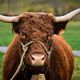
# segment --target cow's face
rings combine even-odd
[[[19,34],[20,40],[23,44],[25,44],[31,41],[36,41],[34,42],[29,45],[28,46],[28,51],[26,52],[25,59],[25,63],[33,66],[41,66],[45,65],[47,61],[45,60],[48,60],[48,56],[46,52],[44,47],[37,41],[40,41],[49,51],[51,47],[51,42],[50,38],[53,32],[53,27],[52,23],[53,25],[52,17],[46,14],[39,14],[25,13],[19,20],[19,22],[14,24],[13,28],[15,32]]]

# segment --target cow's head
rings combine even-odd
[[[51,37],[53,34],[57,34],[63,29],[65,29],[65,27],[68,21],[72,18],[77,14],[80,13],[80,9],[76,9],[78,10],[75,10],[66,15],[58,17],[56,17],[52,15],[45,13],[32,13],[28,12],[30,13],[26,12],[21,14],[22,15],[12,17],[8,17],[0,15],[0,20],[6,22],[12,22],[13,24],[13,29],[19,36],[20,40],[23,46],[24,45],[28,43],[29,43],[28,46],[28,50],[26,51],[25,58],[25,63],[33,66],[42,66],[46,64],[48,62],[49,64],[48,59],[49,54],[47,54],[49,50],[50,52],[51,46]]]
[[[45,13],[36,13],[26,12],[22,14],[21,14],[18,20],[18,22],[14,22],[13,25],[13,29],[19,36],[20,40],[22,44],[23,45],[27,45],[28,43],[28,50],[26,52],[24,62],[25,60],[25,64],[27,61],[27,64],[34,66],[42,66],[46,64],[47,61],[48,63],[48,55],[49,57],[48,51],[50,51],[51,47],[51,42],[50,38],[53,33],[53,26],[55,19],[56,18],[52,18],[54,17],[50,15]]]

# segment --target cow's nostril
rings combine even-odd
[[[31,60],[35,60],[36,59],[32,56],[31,55]]]
[[[42,60],[45,60],[45,56],[44,57],[43,55]]]

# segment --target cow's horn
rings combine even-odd
[[[71,19],[76,15],[79,13],[80,13],[80,8],[78,9],[77,9],[63,16],[57,17],[55,17],[56,22],[61,22],[66,21]]]
[[[12,17],[0,15],[0,21],[7,22],[17,22],[18,20],[18,16],[12,16]]]

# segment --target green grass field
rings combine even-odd
[[[80,50],[80,21],[76,22],[69,22],[66,29],[64,36],[66,41],[70,44],[73,50]]]
[[[11,30],[12,26],[11,28],[11,24],[7,23],[0,22],[0,46],[7,46],[10,42],[13,36],[13,34]]]
[[[72,80],[80,80],[80,57],[74,57],[75,62],[75,66],[73,75]],[[3,55],[4,54],[0,53],[0,80],[2,80],[2,65]]]
[[[73,50],[80,50],[80,22],[79,21],[77,22],[69,22],[65,31],[65,32],[64,36],[66,41],[70,44]],[[12,25],[10,23],[6,23],[0,22],[0,46],[8,46],[8,45],[12,39],[12,38],[14,35],[14,33],[12,33]]]
[[[0,53],[0,80],[2,80],[2,67],[3,55],[4,54]]]
[[[74,72],[73,75],[72,80],[80,80],[80,57],[76,57],[74,58],[75,62]]]

